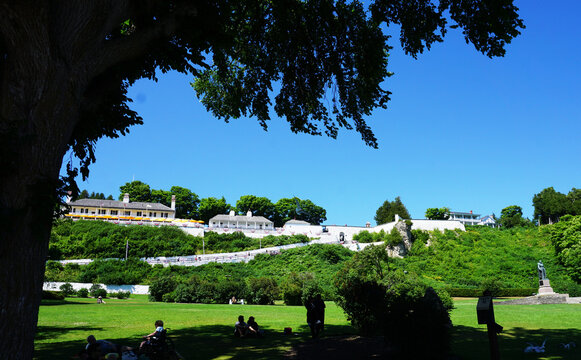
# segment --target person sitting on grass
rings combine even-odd
[[[235,324],[234,335],[237,337],[244,337],[247,335],[248,331],[248,326],[244,321],[244,316],[240,315],[238,318],[238,320]]]
[[[87,359],[100,359],[108,354],[113,353],[118,353],[118,346],[110,341],[102,340],[96,340],[95,335],[89,335],[87,338],[87,344],[85,348],[86,356]]]
[[[147,352],[147,346],[158,345],[161,340],[162,342],[164,330],[163,326],[164,324],[162,320],[157,320],[155,323],[155,331],[143,337],[144,341],[140,344],[139,353],[143,353]]]
[[[259,326],[255,320],[254,316],[250,316],[248,320],[247,327],[248,325],[248,335],[252,336],[261,337],[263,336],[264,332],[264,331],[259,328]]]

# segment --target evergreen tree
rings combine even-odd
[[[395,214],[399,215],[400,218],[405,219],[410,219],[411,217],[407,209],[398,195],[393,201],[386,200],[377,210],[374,218],[378,226],[379,225],[395,221]]]

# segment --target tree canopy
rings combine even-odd
[[[233,207],[225,201],[227,200],[223,197],[219,199],[214,197],[209,197],[207,198],[202,198],[199,205],[198,209],[199,219],[205,222],[205,223],[209,223],[209,220],[213,217],[220,214],[227,214]]]
[[[271,200],[265,197],[260,197],[253,195],[243,195],[236,203],[236,211],[240,214],[246,214],[247,211],[251,211],[254,216],[262,216],[274,222],[275,212],[275,207]]]
[[[16,358],[32,358],[34,334],[55,200],[68,191],[79,192],[75,180],[79,172],[87,179],[90,164],[95,161],[95,143],[102,137],[115,138],[128,133],[130,127],[142,123],[143,119],[129,107],[128,88],[139,79],[155,79],[158,72],[175,71],[192,74],[194,90],[209,111],[223,120],[245,116],[255,117],[266,130],[271,113],[288,121],[291,131],[336,137],[340,128],[356,130],[368,146],[377,147],[377,140],[365,120],[375,108],[385,108],[391,93],[381,85],[391,74],[386,67],[391,43],[386,28],[398,26],[400,43],[405,52],[414,57],[442,40],[448,28],[458,27],[476,50],[490,57],[505,55],[505,48],[524,26],[511,0],[495,1],[430,0],[390,2],[377,0],[366,6],[357,1],[308,0],[268,1],[211,1],[161,0],[70,1],[1,1],[2,18],[0,25],[0,167],[4,170],[0,176],[0,239],[11,239],[2,242],[0,252],[12,263],[5,263],[12,273],[0,277],[0,288],[12,290],[0,295],[0,313],[4,314],[0,332],[13,334],[0,340],[0,354],[15,354]],[[66,175],[60,178],[59,173],[67,151]]]
[[[534,218],[539,220],[541,224],[551,224],[559,221],[560,217],[567,214],[572,215],[581,215],[581,189],[572,188],[570,192],[566,195],[557,191],[552,187],[544,189],[539,193],[533,196],[533,205],[535,209],[534,214]]]
[[[323,208],[315,204],[309,199],[302,200],[297,197],[291,198],[282,198],[277,201],[275,205],[275,226],[281,227],[288,221],[293,219],[305,221],[315,225],[319,225],[326,220],[326,210]]]
[[[428,208],[425,213],[425,215],[426,219],[433,220],[445,220],[449,219],[450,215],[450,209],[448,208],[444,207],[442,208]]]
[[[400,218],[405,219],[410,219],[411,217],[407,209],[398,195],[393,201],[386,200],[377,210],[374,218],[378,226],[379,225],[395,221],[395,214],[399,215]]]
[[[523,218],[523,212],[521,207],[516,205],[512,205],[504,208],[501,211],[501,215],[498,222],[504,228],[511,228],[516,226],[520,226],[531,225],[531,222],[527,219]]]

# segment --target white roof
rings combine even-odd
[[[215,221],[220,221],[243,222],[254,222],[269,223],[273,223],[272,221],[264,217],[260,216],[256,216],[234,215],[235,216],[229,215],[216,215],[210,219],[210,222]]]

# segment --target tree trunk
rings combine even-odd
[[[13,131],[15,141],[5,142],[0,141],[0,154],[13,153],[11,161],[0,160],[4,171],[0,174],[0,262],[2,269],[0,276],[0,335],[0,358],[21,359],[32,359],[34,340],[41,296],[51,228],[56,204],[56,188],[58,184],[59,173],[66,146],[61,134],[51,137],[47,135],[58,132],[59,126],[43,128],[45,124],[63,123],[50,116],[51,112],[47,112],[47,116],[29,118],[31,127],[38,131],[35,135],[27,131]]]
[[[2,30],[11,43],[6,43],[8,55],[0,61],[0,191],[0,262],[2,269],[0,278],[0,358],[15,359],[32,359],[34,343],[52,221],[56,203],[56,192],[61,164],[78,117],[80,92],[79,81],[81,77],[71,72],[71,67],[59,57],[47,36],[48,30],[44,29],[32,19],[26,25],[10,27],[7,19]],[[38,14],[28,9],[28,13],[33,17]]]
[[[27,206],[23,208],[7,207],[3,202],[2,207],[3,216],[0,225],[0,260],[3,270],[0,279],[0,333],[5,335],[0,337],[0,354],[11,359],[31,359],[33,354],[33,346],[42,291],[42,286],[50,232],[51,209],[32,206]],[[1,188],[3,194],[13,189]],[[8,210],[14,214],[7,214]]]

